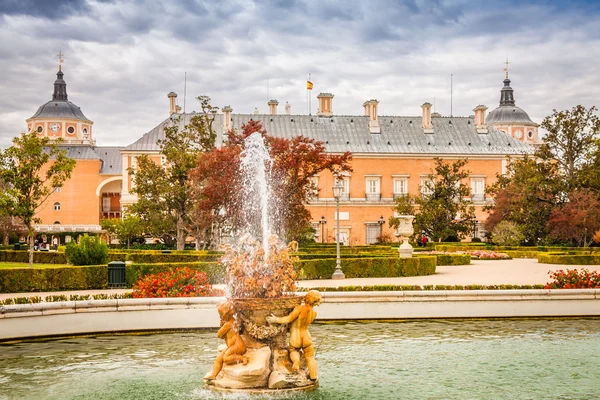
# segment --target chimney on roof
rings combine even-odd
[[[431,109],[432,105],[430,103],[426,102],[421,106],[422,108],[422,127],[425,133],[433,133],[432,121],[431,120],[432,116],[431,113]]]
[[[370,133],[381,133],[381,130],[378,119],[377,108],[379,102],[375,99],[371,99],[362,104],[365,108],[365,115],[369,117],[369,127]]]
[[[319,101],[319,110],[317,113],[318,116],[331,116],[332,114],[332,100],[334,96],[333,94],[329,93],[320,93],[317,97]]]
[[[177,94],[173,92],[169,92],[168,96],[170,103],[170,110],[169,115],[173,115],[171,114],[177,113],[177,109],[176,102]]]
[[[273,99],[268,102],[268,104],[271,116],[272,115],[276,115],[277,113],[277,108],[278,104],[279,104],[277,100]]]
[[[231,112],[233,111],[231,107],[229,106],[224,106],[222,110],[224,114],[224,123],[223,128],[224,132],[229,132],[231,129]]]
[[[479,105],[472,110],[475,112],[474,118],[475,120],[475,125],[478,132],[479,133],[487,133],[487,128],[485,124],[485,114],[488,108],[484,105]]]

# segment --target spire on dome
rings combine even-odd
[[[505,86],[501,89],[501,93],[500,106],[515,106],[514,94],[514,90],[510,87],[511,80],[507,78],[503,81]]]
[[[66,83],[63,79],[64,75],[59,66],[59,70],[57,74],[57,78],[54,84],[54,91],[52,99],[54,101],[68,101],[66,87]]]

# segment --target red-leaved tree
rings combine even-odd
[[[561,206],[556,207],[552,212],[548,224],[548,228],[549,236],[553,239],[573,242],[580,246],[587,247],[593,242],[594,233],[600,229],[600,202],[596,194],[592,191],[588,189],[578,189],[569,193],[568,200]]]
[[[205,237],[215,243],[217,230],[226,225],[234,229],[240,228],[244,222],[242,216],[243,191],[241,187],[240,164],[240,155],[244,148],[244,140],[253,133],[258,132],[263,136],[273,162],[271,167],[272,191],[277,201],[271,212],[277,234],[287,240],[301,240],[311,232],[310,213],[305,206],[306,199],[315,191],[311,178],[325,170],[337,173],[350,170],[351,153],[347,152],[340,155],[326,154],[325,143],[301,136],[290,139],[269,136],[259,121],[250,121],[243,125],[241,132],[230,131],[225,145],[220,149],[213,150],[202,155],[197,167],[192,173],[196,202],[196,219],[199,229],[205,231]]]

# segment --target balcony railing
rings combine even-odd
[[[481,202],[485,201],[485,194],[474,194],[471,196],[471,200],[474,202]]]
[[[350,196],[349,193],[342,193],[339,198],[339,201],[348,201],[350,200]]]
[[[381,199],[381,193],[366,193],[365,197],[367,201],[380,201]]]

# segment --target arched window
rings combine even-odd
[[[530,139],[533,138],[533,132],[532,131],[528,131],[528,136]]]
[[[55,220],[54,225],[60,225],[60,221],[56,221]]]
[[[55,202],[54,205],[54,211],[59,211],[61,210],[61,206],[59,202]]]

